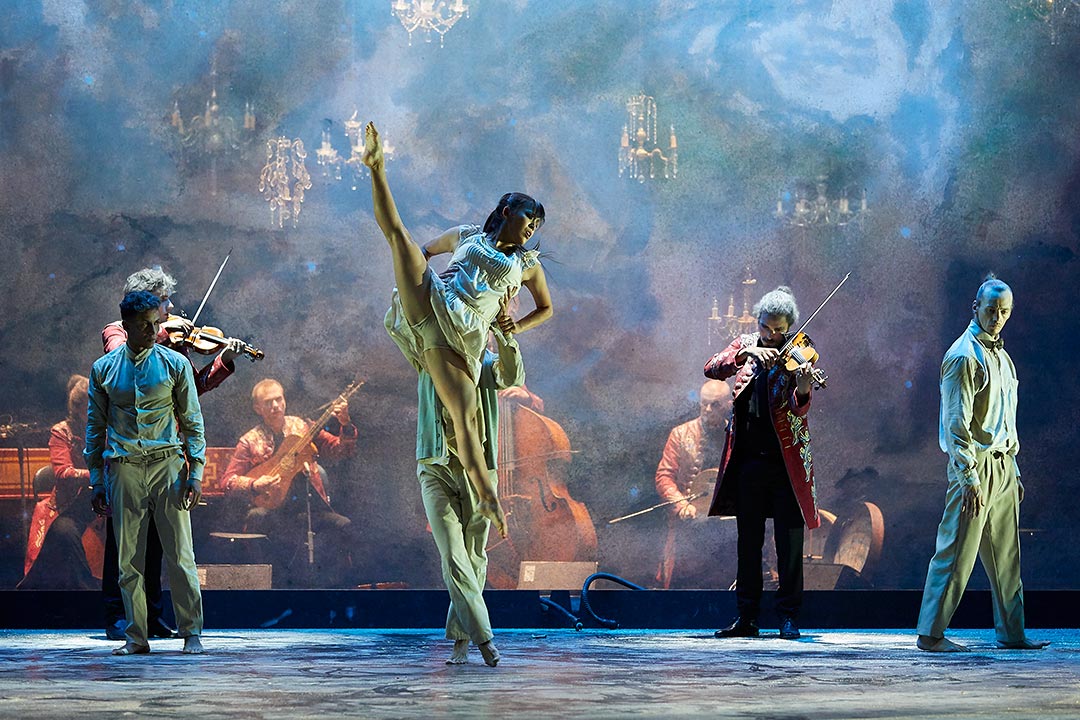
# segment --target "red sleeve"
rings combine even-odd
[[[669,434],[655,477],[655,484],[657,492],[662,501],[680,500],[684,497],[677,485],[676,478],[679,471],[679,459],[681,443],[674,428]]]
[[[793,380],[788,402],[789,408],[792,414],[801,417],[806,415],[810,408],[813,389],[812,386],[805,402],[800,405],[797,398],[796,385]]]
[[[68,430],[58,425],[52,428],[49,441],[50,462],[57,482],[75,480],[81,483],[88,482],[90,473],[88,469],[76,467],[73,459],[74,443]]]
[[[196,386],[197,392],[200,396],[218,386],[234,372],[235,366],[226,365],[221,359],[220,354],[216,356],[213,361],[200,370],[195,368],[194,361],[189,354],[185,353],[195,372]]]
[[[315,443],[319,450],[320,459],[330,462],[334,462],[350,456],[354,453],[358,436],[358,431],[355,425],[350,423],[341,427],[340,435],[336,436],[323,429],[316,435]]]
[[[251,445],[246,438],[241,438],[236,447],[228,465],[221,479],[220,483],[225,493],[230,494],[238,492],[250,493],[252,484],[255,478],[249,477],[245,474],[258,464],[254,455]]]
[[[108,324],[102,329],[102,337],[103,349],[105,353],[111,352],[125,343],[127,339],[127,334],[120,321]]]
[[[705,376],[713,379],[724,380],[735,375],[741,364],[736,364],[736,358],[743,346],[742,336],[734,340],[721,352],[709,359],[704,368]]]

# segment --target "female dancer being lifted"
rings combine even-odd
[[[512,193],[504,195],[481,228],[466,224],[446,231],[422,247],[415,243],[401,221],[387,181],[380,137],[372,122],[365,128],[364,164],[371,169],[374,216],[391,248],[396,285],[385,321],[388,332],[413,366],[430,374],[437,395],[451,421],[459,459],[478,497],[477,512],[492,521],[502,537],[507,535],[505,518],[494,488],[494,474],[487,470],[478,417],[477,385],[490,327],[495,321],[504,333],[519,333],[543,323],[553,315],[550,297],[537,250],[525,250],[525,244],[544,221],[544,207],[526,194]],[[535,302],[535,309],[515,322],[502,311],[506,303],[524,285]],[[429,257],[452,252],[450,263],[444,272],[436,275],[428,266]]]

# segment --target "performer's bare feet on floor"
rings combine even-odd
[[[122,646],[113,650],[112,655],[122,656],[140,654],[146,654],[150,653],[150,647],[147,645],[138,645],[128,641]]]
[[[954,642],[944,637],[936,638],[924,635],[918,635],[917,646],[920,650],[930,652],[947,653],[968,652],[969,648]]]
[[[465,639],[456,639],[454,643],[453,651],[450,657],[446,662],[447,665],[467,664],[467,653],[469,644],[469,640]]]
[[[1004,649],[1021,650],[1040,650],[1050,645],[1050,641],[1032,641],[1025,638],[1021,641],[1017,642],[1006,642],[998,641],[998,646]]]
[[[491,640],[490,640],[479,645],[478,646],[485,663],[489,666],[494,667],[497,665],[500,659],[500,654],[498,650]]]
[[[182,652],[185,654],[201,654],[205,652],[199,636],[195,635],[184,637],[184,646]]]

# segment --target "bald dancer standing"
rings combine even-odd
[[[979,288],[972,306],[974,316],[968,327],[944,355],[940,378],[941,404],[939,445],[948,456],[948,486],[943,517],[938,529],[936,552],[930,562],[919,618],[917,648],[930,652],[964,652],[969,649],[943,636],[965,590],[978,555],[990,580],[997,643],[1003,648],[1031,650],[1044,648],[1049,642],[1033,642],[1026,637],[1019,547],[1018,514],[1024,491],[1016,458],[1020,446],[1016,429],[1017,377],[1013,363],[999,336],[1013,310],[1013,294],[1009,286],[990,273]]]

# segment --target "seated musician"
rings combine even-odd
[[[286,415],[286,401],[281,384],[272,379],[264,379],[255,384],[251,392],[253,410],[262,422],[241,437],[221,482],[227,495],[245,498],[251,505],[246,517],[244,532],[266,534],[271,544],[275,586],[302,585],[341,587],[355,585],[350,554],[358,549],[350,519],[332,510],[322,469],[312,461],[293,476],[285,477],[286,473],[255,474],[271,462],[287,436],[300,436],[310,429],[310,422],[299,417]],[[350,417],[347,401],[339,400],[334,403],[332,424],[337,426],[334,434],[324,427],[315,435],[314,442],[319,450],[319,463],[332,463],[352,455],[355,450],[358,432]],[[310,529],[315,533],[313,563],[307,546],[310,507]],[[288,489],[278,504],[282,482]]]
[[[701,507],[709,501],[724,444],[725,429],[731,415],[732,406],[731,389],[727,382],[709,379],[701,386],[699,398],[699,416],[672,429],[665,446],[655,476],[655,486],[661,502],[673,502],[664,509],[668,516],[668,531],[655,579],[661,588],[727,588],[734,579],[734,568],[725,568],[722,559],[726,555],[714,546],[727,536],[716,522],[695,522],[698,516],[696,502]],[[713,468],[707,488],[691,486],[696,477],[700,484],[699,472]],[[687,501],[687,497],[707,489],[709,494],[694,502]]]
[[[99,576],[101,571],[103,526],[92,511],[88,497],[89,472],[82,457],[88,402],[88,377],[74,374],[68,381],[68,418],[52,427],[49,442],[51,468],[56,482],[55,487],[35,506],[27,548],[24,579],[17,585],[21,589],[94,589],[98,586],[90,566],[93,561]],[[84,534],[94,525],[98,535],[86,547],[97,549],[89,560],[83,541]]]

